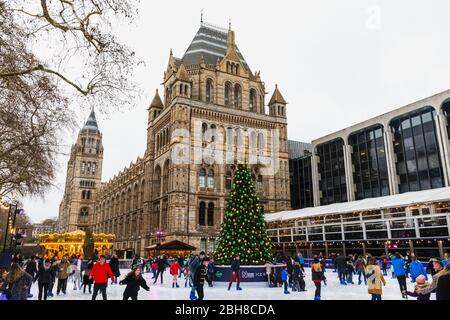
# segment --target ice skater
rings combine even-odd
[[[288,275],[287,266],[283,266],[281,274],[281,279],[283,283],[284,289],[284,294],[290,294],[289,290],[288,289],[288,279],[289,279]]]
[[[371,257],[369,263],[367,267],[367,271],[366,276],[368,280],[368,293],[372,295],[372,300],[382,300],[382,286],[386,286],[386,282],[379,266],[379,264],[375,257]]]
[[[198,296],[195,300],[202,301],[204,298],[204,283],[207,276],[208,269],[208,265],[210,261],[209,257],[204,257],[206,258],[203,258],[200,264],[197,268],[195,272],[194,279],[194,286]]]
[[[169,271],[172,276],[173,279],[172,284],[172,288],[179,288],[179,286],[177,282],[179,273],[182,270],[178,262],[178,260],[174,260],[174,261],[170,267]]]
[[[97,295],[100,290],[103,300],[107,300],[107,295],[106,291],[108,282],[108,275],[114,282],[114,276],[110,267],[108,263],[106,263],[106,259],[104,255],[101,255],[100,260],[93,267],[90,272],[90,279],[94,279],[94,287],[93,291],[92,300],[96,300]]]
[[[151,291],[142,275],[142,271],[140,267],[137,267],[126,276],[123,280],[119,282],[119,285],[126,285],[123,295],[123,300],[127,300],[131,298],[131,300],[137,300],[138,293],[141,287],[147,291]]]
[[[306,291],[305,288],[304,273],[300,264],[300,263],[297,258],[296,258],[294,262],[293,271],[293,286],[292,291],[295,292],[295,291],[299,292]]]
[[[231,288],[233,282],[236,281],[236,290],[238,290],[239,291],[243,289],[240,286],[240,279],[241,281],[240,272],[240,259],[239,255],[236,255],[231,265],[231,275],[229,284],[228,289],[229,292]]]
[[[323,281],[325,285],[326,278],[323,271],[322,266],[318,257],[314,257],[313,266],[312,264],[311,271],[311,278],[315,286],[316,287],[314,300],[321,300],[321,282]]]
[[[394,269],[394,273],[397,279],[400,289],[403,298],[406,299],[408,298],[406,291],[407,291],[406,276],[406,266],[405,259],[401,256],[399,252],[396,252],[394,257],[392,257],[391,262]]]

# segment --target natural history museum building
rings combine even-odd
[[[193,246],[198,250],[214,251],[237,162],[250,163],[253,178],[265,212],[275,212],[290,209],[290,194],[286,108],[287,104],[277,86],[268,104],[266,101],[266,88],[259,71],[253,72],[236,45],[234,31],[221,29],[203,22],[181,60],[170,53],[167,69],[164,74],[162,99],[157,90],[148,110],[147,147],[142,156],[107,182],[101,182],[103,152],[102,137],[93,111],[79,134],[78,140],[72,149],[68,167],[64,198],[60,206],[59,227],[62,233],[90,227],[94,233],[110,233],[116,235],[114,248],[119,251],[131,251],[146,256],[145,248],[160,242],[177,240]]]

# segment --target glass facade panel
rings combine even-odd
[[[318,168],[320,177],[319,188],[321,193],[320,202],[321,205],[325,205],[335,203],[339,203],[348,201],[347,198],[346,184],[344,160],[344,140],[339,139],[317,146],[317,154],[319,158],[319,163]]]
[[[399,189],[401,193],[431,189],[444,187],[443,173],[442,166],[439,155],[439,150],[436,131],[437,129],[434,121],[435,111],[432,107],[427,107],[393,120],[390,125],[393,132],[394,140],[394,150],[396,157],[396,164],[397,170],[400,180]]]
[[[292,209],[298,209],[302,208],[313,207],[313,192],[312,177],[311,156],[294,159],[289,160],[290,174],[290,180],[291,204]]]
[[[450,141],[450,100],[443,104],[442,108],[447,119],[447,132],[448,138]]]
[[[386,196],[390,194],[385,147],[383,136],[383,127],[380,125],[368,128],[349,136],[349,144],[352,148],[353,179],[355,186],[355,196],[356,200],[375,197]]]

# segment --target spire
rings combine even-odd
[[[150,105],[150,108],[158,108],[162,109],[164,106],[158,92],[158,89],[156,89],[156,92],[154,97]]]
[[[237,52],[236,48],[235,39],[235,35],[234,31],[230,30],[227,35],[227,48],[226,55],[225,57],[232,60],[241,62],[240,61],[240,58]]]
[[[202,26],[203,24],[203,9],[201,9],[201,22],[200,20]]]
[[[94,107],[93,109],[92,107],[91,112],[85,124],[82,129],[82,132],[92,132],[96,133],[100,131],[99,130],[95,114]]]
[[[270,100],[269,105],[269,106],[274,104],[277,103],[285,105],[287,105],[287,102],[286,102],[278,88],[278,87],[277,83],[275,86],[275,90]]]

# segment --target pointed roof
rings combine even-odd
[[[163,108],[164,106],[162,101],[158,92],[158,89],[156,89],[156,92],[154,97],[150,105],[150,108],[154,107],[155,108]]]
[[[98,133],[99,131],[94,109],[93,108],[86,122],[81,131],[82,132],[89,132]]]
[[[190,79],[185,67],[184,64],[181,64],[177,72],[176,77],[178,79],[182,81],[189,82],[190,82]]]
[[[182,59],[182,62],[187,65],[199,63],[202,55],[206,64],[216,65],[218,59],[224,58],[227,52],[227,44],[228,30],[205,23],[202,23],[197,33],[188,48]],[[235,47],[237,55],[242,64],[249,68],[244,58],[236,45]]]
[[[273,94],[270,100],[269,105],[272,105],[276,103],[287,105],[287,102],[286,102],[278,88],[278,85],[276,84],[274,93]]]

